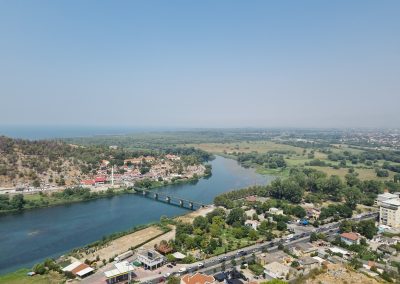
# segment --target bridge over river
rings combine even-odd
[[[145,197],[156,200],[157,201],[166,203],[171,205],[189,209],[192,210],[196,210],[207,206],[207,204],[202,203],[171,195],[172,194],[160,192],[156,190],[150,190],[142,188],[134,188],[133,191],[137,194],[139,194]]]

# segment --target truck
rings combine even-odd
[[[133,251],[131,250],[130,250],[126,252],[121,254],[114,258],[114,261],[119,262],[133,255]]]

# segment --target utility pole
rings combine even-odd
[[[114,164],[112,167],[111,177],[112,187],[114,186]]]

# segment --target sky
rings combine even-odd
[[[0,125],[41,125],[64,126],[72,125],[154,127],[373,127],[396,128],[400,127],[400,1],[339,0],[335,1],[231,1],[218,0],[186,1],[77,1],[34,1],[0,0]]]

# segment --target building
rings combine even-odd
[[[134,274],[134,266],[127,261],[123,261],[114,264],[115,268],[109,271],[105,271],[104,274],[105,275],[107,284],[111,284],[120,282],[121,281],[125,281],[133,278],[137,275]]]
[[[276,208],[272,207],[273,208],[269,208],[268,212],[269,214],[278,215],[283,215],[283,210],[281,209]]]
[[[321,267],[320,266],[320,261],[312,257],[306,256],[304,257],[299,259],[299,263],[304,270],[309,271],[313,269]]]
[[[181,279],[180,283],[183,284],[210,284],[215,283],[215,279],[213,276],[200,273],[199,274],[198,272],[193,275],[191,275],[187,274],[181,277]]]
[[[257,262],[258,262],[262,265],[266,265],[266,264],[274,262],[285,263],[289,263],[291,262],[293,258],[281,250],[278,250],[272,253],[264,253],[256,256],[257,258]]]
[[[257,229],[260,224],[260,222],[256,220],[246,220],[245,223],[245,225],[254,229],[254,230],[258,230]]]
[[[291,253],[297,256],[297,257],[302,256],[308,256],[318,251],[318,247],[315,246],[309,243],[298,243],[289,249]]]
[[[290,269],[289,267],[280,263],[276,262],[272,262],[264,266],[264,275],[266,279],[285,279],[287,274],[289,273]]]
[[[159,253],[153,250],[142,250],[137,253],[137,260],[141,262],[145,268],[152,269],[150,270],[155,269],[162,266],[164,264],[165,258]]]
[[[390,245],[383,244],[381,245],[376,249],[379,251],[379,252],[390,255],[396,255],[397,251],[395,248],[388,246]]]
[[[95,180],[83,180],[80,182],[81,186],[94,186],[95,184]]]
[[[342,241],[348,245],[357,244],[359,243],[359,235],[355,233],[351,232],[348,233],[346,232],[340,235]]]
[[[87,276],[93,272],[95,270],[88,265],[87,264],[76,261],[76,263],[75,261],[61,270],[65,272],[68,271],[75,275],[80,277],[83,278]]]
[[[375,201],[375,205],[380,206],[382,202],[387,201],[393,199],[398,199],[399,197],[400,192],[395,193],[391,193],[385,192],[386,193],[380,194],[378,195],[376,200]]]
[[[398,198],[396,199],[389,199],[382,201],[379,202],[380,206],[379,224],[397,228],[398,227],[400,227],[400,199]]]

